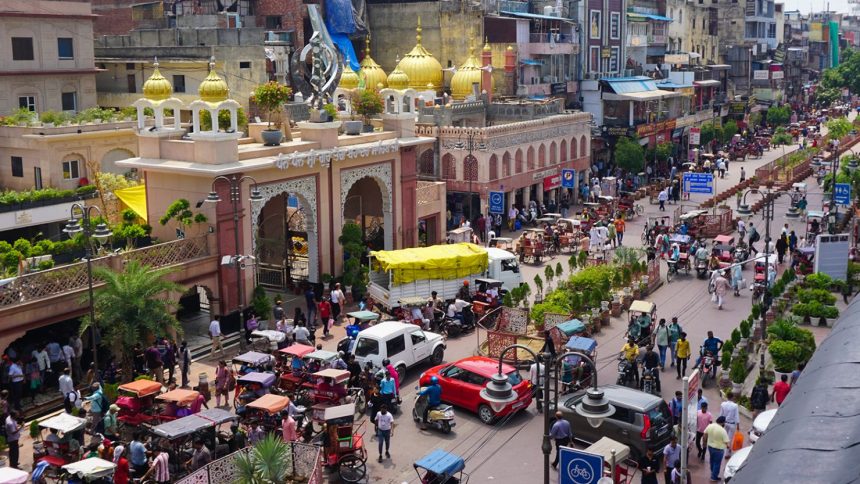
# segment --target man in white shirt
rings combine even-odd
[[[534,388],[536,406],[539,413],[543,413],[543,406],[542,402],[543,398],[543,377],[545,369],[543,364],[535,362],[530,366],[529,375],[529,379]]]
[[[58,382],[59,386],[59,391],[64,399],[64,405],[67,413],[71,413],[72,402],[69,397],[70,394],[74,393],[75,389],[73,380],[70,374],[70,368],[65,368],[63,374],[59,378]]]
[[[310,334],[309,330],[305,327],[303,323],[299,323],[296,327],[293,332],[294,336],[296,342],[301,344],[310,345],[310,341],[309,340]]]
[[[209,332],[212,342],[212,347],[211,352],[214,356],[216,348],[218,348],[220,356],[224,357],[224,350],[221,339],[222,339],[222,335],[220,326],[220,322],[216,319],[213,319],[210,323],[209,328]]]
[[[425,318],[421,308],[417,306],[413,306],[411,310],[411,314],[413,322],[416,321],[421,321],[423,329],[429,329],[430,321],[429,319]]]
[[[343,292],[342,292],[340,283],[336,283],[335,289],[331,291],[330,296],[330,300],[332,307],[332,317],[336,323],[340,320],[340,316],[345,299]]]
[[[62,347],[63,357],[66,363],[66,368],[72,369],[73,361],[75,357],[75,352],[73,348],[70,344],[67,344]]]
[[[39,367],[41,375],[42,383],[45,386],[48,382],[48,377],[51,370],[50,360],[44,345],[41,350],[33,350],[32,355],[36,361]]]
[[[725,429],[728,434],[729,444],[726,450],[726,458],[730,457],[732,452],[731,445],[736,431],[739,430],[739,416],[738,405],[734,401],[734,397],[733,393],[729,392],[726,401],[722,402],[720,409],[720,416],[725,418]]]

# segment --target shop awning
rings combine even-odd
[[[544,20],[552,20],[572,24],[576,23],[573,20],[560,17],[551,16],[538,14],[527,13],[523,12],[501,11],[499,13],[506,16],[511,16],[531,19]]]
[[[707,87],[718,86],[721,84],[720,81],[716,80],[702,80],[700,81],[694,81],[695,86],[700,87]]]
[[[633,76],[635,77],[613,78],[600,79],[605,82],[615,94],[622,94],[640,92],[654,91],[658,89],[655,80],[646,76]]]
[[[520,62],[522,64],[532,66],[539,66],[543,65],[543,62],[538,60],[525,58],[527,59],[521,59]]]
[[[662,16],[653,14],[644,14],[644,15],[647,19],[661,21],[665,21],[669,22],[673,21],[673,19],[669,17]]]
[[[606,100],[621,100],[644,101],[648,101],[676,97],[680,96],[682,93],[659,89],[651,91],[616,94],[607,93],[602,97]]]
[[[145,221],[148,221],[146,197],[146,189],[145,185],[138,185],[138,186],[115,190],[114,193],[125,205],[136,213],[139,217]]]

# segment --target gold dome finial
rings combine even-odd
[[[364,75],[365,83],[365,88],[373,89],[377,85],[381,84],[385,86],[387,82],[387,75],[379,64],[378,65],[371,56],[370,45],[370,37],[369,34],[366,38],[365,55],[360,64],[360,73]]]
[[[473,84],[477,83],[480,87],[482,83],[482,67],[475,55],[475,38],[473,34],[469,35],[469,57],[457,71],[451,79],[450,90],[452,97],[458,100],[462,100],[473,94]],[[487,90],[487,85],[482,87]]]
[[[483,47],[483,51],[486,52],[490,52],[491,50],[491,48],[489,44],[488,37],[485,37],[485,43]]]
[[[366,34],[365,45],[365,55],[368,56],[370,55],[370,42],[371,44],[370,38],[370,34],[368,34],[367,36]]]
[[[145,98],[154,101],[160,101],[169,98],[173,92],[172,84],[160,73],[157,57],[155,57],[153,65],[154,70],[151,76],[143,83],[142,90]]]
[[[421,22],[421,18],[419,15],[417,21],[416,35],[417,45],[421,45],[422,35],[421,36],[422,31]]]
[[[345,89],[355,89],[359,87],[360,79],[359,75],[352,69],[349,60],[344,61],[344,69],[339,82],[338,87]]]
[[[417,34],[416,37],[417,43],[413,48],[399,63],[397,67],[405,73],[409,78],[409,87],[417,89],[424,90],[428,84],[433,86],[432,90],[439,91],[442,86],[442,67],[438,60],[421,45],[421,34],[422,30],[420,17],[419,16],[416,30]]]
[[[226,100],[229,94],[229,89],[227,83],[219,76],[215,70],[215,58],[212,56],[209,63],[209,73],[201,83],[198,92],[200,99],[207,102],[216,103]]]

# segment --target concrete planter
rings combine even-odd
[[[613,301],[611,305],[610,313],[612,317],[618,317],[621,315],[622,311],[622,306],[621,302],[615,301]]]
[[[260,132],[262,138],[264,146],[279,146],[283,138],[283,133],[279,130],[264,130]]]
[[[344,121],[344,130],[346,135],[358,135],[361,133],[363,125],[362,121]]]

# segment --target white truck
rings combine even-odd
[[[465,280],[473,287],[476,278],[487,278],[502,281],[504,289],[510,290],[522,284],[522,278],[517,257],[513,253],[497,248],[486,248],[471,244],[450,244],[422,248],[406,249],[394,251],[379,251],[371,254],[368,293],[373,300],[389,309],[399,307],[401,298],[429,298],[432,292],[436,291],[441,299],[453,299]]]

